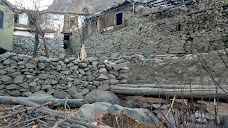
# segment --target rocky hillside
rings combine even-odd
[[[85,4],[93,7],[95,11],[96,13],[96,11],[100,11],[105,9],[115,4],[115,3],[119,3],[125,1],[123,0],[69,0],[65,1],[61,0],[54,0],[53,4],[50,6],[49,6],[48,10],[54,11],[65,12],[70,12],[74,10],[77,5],[82,6],[86,5]]]

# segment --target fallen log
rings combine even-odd
[[[77,108],[81,107],[84,103],[84,100],[82,99],[58,99],[48,96],[37,97],[33,96],[29,97],[16,97],[4,96],[0,96],[0,104],[7,104],[12,105],[16,103],[12,101],[15,100],[26,100],[39,104],[43,104],[49,102],[51,102],[54,106],[59,107],[63,107],[65,103],[69,106],[73,108]]]
[[[43,113],[43,114],[52,116],[56,118],[68,119],[66,120],[72,124],[78,124],[84,126],[88,128],[99,128],[96,126],[92,125],[89,123],[88,123],[82,119],[78,117],[74,116],[72,116],[66,113],[53,110],[47,107],[42,107],[35,110],[42,113]],[[27,100],[21,99],[12,99],[12,103],[13,102],[17,104],[25,105],[27,106],[34,107],[41,106],[38,104]]]
[[[124,87],[137,88],[157,88],[172,89],[216,89],[216,85],[165,85],[149,84],[121,84],[117,85],[120,87]],[[220,85],[221,88],[228,89],[228,85]]]
[[[192,88],[194,89],[188,88],[179,88],[170,89],[170,87],[164,88],[164,85],[163,88],[144,87],[129,87],[119,85],[117,86],[112,85],[110,88],[111,91],[118,94],[129,95],[137,95],[152,96],[156,96],[173,97],[174,96],[190,98],[190,97],[197,98],[204,98],[202,97],[210,98],[214,98],[215,96],[221,98],[228,98],[228,91],[227,87],[222,89],[218,88],[217,90],[217,92],[215,87],[205,88]]]

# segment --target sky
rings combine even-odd
[[[45,9],[50,5],[52,4],[54,0],[7,0],[10,2],[15,5],[17,3],[21,4],[19,5],[24,5],[22,6],[28,9],[33,9],[34,6],[33,1],[37,1],[37,3],[40,3],[40,7],[43,9]]]

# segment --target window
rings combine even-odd
[[[121,12],[122,13],[117,13],[116,16],[116,25],[121,25],[123,21],[123,13]]]
[[[14,17],[14,23],[17,24],[19,23],[18,20],[19,22],[19,18],[18,14],[15,14]]]
[[[64,40],[65,40],[69,41],[70,39],[69,35],[64,35]]]
[[[4,16],[4,14],[1,10],[0,12],[0,29],[3,29]]]
[[[181,31],[181,24],[178,24],[176,27],[176,31]]]

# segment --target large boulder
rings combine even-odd
[[[221,120],[221,125],[224,127],[222,128],[227,128],[228,126],[228,115],[222,115],[224,116],[220,116]]]
[[[110,103],[100,102],[95,102],[97,103],[90,104],[86,104],[79,108],[79,112],[78,110],[80,116],[84,119],[88,121],[95,121],[96,116],[97,116],[105,112],[107,112],[107,110],[111,105]]]
[[[85,101],[89,103],[100,102],[105,102],[113,104],[119,104],[121,103],[119,98],[112,92],[108,91],[95,90],[89,93],[85,96]]]

